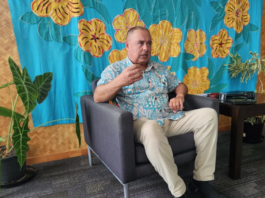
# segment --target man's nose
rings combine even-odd
[[[148,51],[148,45],[146,44],[143,45],[143,50],[146,51]]]

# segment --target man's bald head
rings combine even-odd
[[[129,40],[132,35],[133,35],[134,31],[138,30],[147,31],[149,34],[150,36],[150,34],[149,30],[144,27],[140,26],[136,26],[134,27],[133,27],[127,31],[127,35],[126,40]]]

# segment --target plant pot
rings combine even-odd
[[[26,164],[25,162],[21,169],[19,164],[17,156],[8,156],[10,157],[6,157],[1,160],[1,185],[9,184],[22,179],[25,175],[26,173]]]
[[[255,123],[252,125],[251,123],[245,122],[244,123],[244,127],[243,142],[248,143],[259,143],[263,141],[264,140],[264,136],[263,138],[262,134],[264,124],[262,123]]]

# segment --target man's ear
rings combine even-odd
[[[125,42],[125,47],[128,52],[129,46],[129,44],[127,40]]]

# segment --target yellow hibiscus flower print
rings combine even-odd
[[[32,10],[37,16],[42,17],[51,17],[54,22],[55,23],[62,26],[67,25],[70,21],[72,16],[73,17],[77,17],[82,15],[84,11],[84,9],[82,3],[78,0],[34,0],[31,4],[31,8]]]
[[[92,56],[97,57],[97,58],[102,56],[104,52],[110,50],[110,49],[112,45],[112,39],[106,32],[105,34],[106,28],[105,24],[100,20],[98,19],[92,19],[89,21],[83,19],[79,21],[78,26],[79,32],[78,39],[79,45],[84,51],[89,52],[90,52]]]
[[[123,15],[119,15],[114,18],[113,23],[113,27],[116,31],[115,34],[115,38],[118,42],[123,43],[126,41],[127,31],[133,27],[138,26],[146,27],[143,21],[139,20],[139,14],[133,9],[126,9],[123,13]]]
[[[206,52],[206,46],[204,43],[206,40],[206,34],[203,32],[205,31],[199,30],[196,31],[192,29],[190,30],[189,30],[187,35],[187,39],[184,44],[184,46],[185,52],[189,53],[195,56],[192,60],[194,61],[198,59],[200,55],[201,58]]]
[[[162,20],[158,25],[156,24],[151,25],[149,28],[152,40],[151,51],[151,55],[154,56],[158,55],[158,57],[161,62],[164,62],[168,61],[169,57],[176,57],[179,55],[180,51],[180,47],[179,43],[182,39],[182,31],[178,28],[172,28],[172,26],[170,22],[165,20]]]
[[[183,79],[183,83],[185,83],[188,88],[188,93],[191,94],[200,94],[204,93],[204,91],[208,90],[210,86],[210,82],[208,78],[207,77],[209,73],[208,69],[205,67],[203,67],[199,69],[196,67],[192,67],[188,69],[188,71],[187,75],[185,75]]]
[[[114,62],[120,61],[126,58],[127,56],[127,51],[125,48],[121,50],[118,50],[116,49],[110,52],[108,59],[110,63],[111,64],[116,63]]]
[[[231,37],[229,37],[227,30],[223,29],[219,31],[218,35],[213,35],[210,40],[210,45],[212,49],[212,50],[211,54],[213,58],[217,58],[218,57],[222,58],[226,57],[229,53],[229,50],[233,43],[233,41]]]
[[[231,28],[233,27],[237,33],[238,33],[242,32],[243,28],[243,26],[245,26],[249,23],[250,19],[250,17],[248,13],[249,7],[250,6],[248,0],[229,0],[225,7],[225,13],[224,22],[227,27]]]

